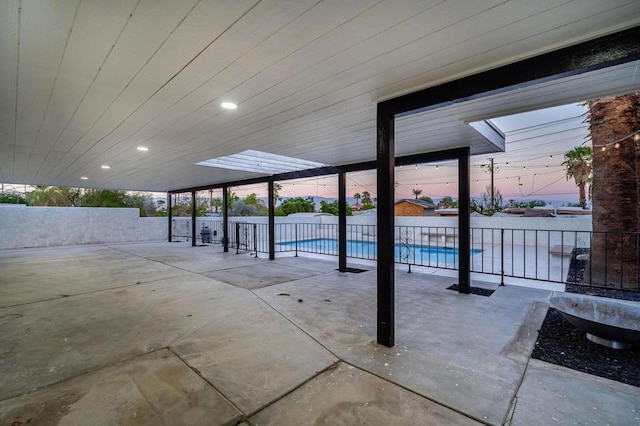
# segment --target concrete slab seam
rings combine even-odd
[[[338,359],[335,363],[321,371],[299,386],[272,402],[264,406],[250,415],[252,416],[281,399],[285,396],[294,391],[323,372],[330,369],[336,368],[337,364],[341,362],[345,364],[366,372],[390,384],[401,388],[413,394],[426,399],[434,403],[451,410],[463,416],[479,422],[486,425],[491,426],[491,424],[479,418],[477,418],[456,408],[443,403],[428,396],[419,393],[414,390],[396,382],[392,381],[385,377],[346,361],[324,345],[314,337],[308,333],[261,297],[253,292],[256,296],[295,327],[321,346]],[[520,385],[522,380],[521,378]]]
[[[113,367],[154,353],[163,350],[169,350],[171,349],[165,346],[148,351],[131,357],[126,359],[118,360],[117,362],[103,365],[82,373],[75,376],[68,377],[58,381],[50,383],[40,387],[33,388],[26,392],[8,396],[7,398],[0,400],[0,402],[5,401],[22,396],[31,394],[40,390],[67,382],[85,376],[95,373],[106,368]]]
[[[245,416],[241,409],[231,400],[207,378],[203,376],[199,370],[193,367],[176,352],[171,347],[167,347],[168,351],[178,358],[187,368],[195,373],[199,377],[209,385],[213,389],[226,401],[237,410],[240,416],[238,423],[244,421]]]
[[[191,271],[190,270],[173,265],[163,262],[150,258],[143,256],[139,254],[135,253],[125,250],[120,249],[116,247],[109,247],[114,249],[123,253],[126,253],[133,256],[152,262],[157,263],[173,268],[193,274],[195,273]]]
[[[459,409],[442,402],[427,395],[420,393],[415,390],[408,387],[400,383],[390,380],[386,377],[352,363],[342,360],[340,360],[344,363],[374,376],[394,386],[396,386],[415,395],[441,406],[459,414],[465,417],[478,422],[485,425],[489,426],[493,426],[493,424],[474,416],[462,411]]]
[[[531,353],[529,353],[528,357],[521,375],[510,402],[509,404],[509,408],[505,414],[502,423],[504,425],[510,425],[512,421],[515,414],[516,404],[517,404],[518,394],[523,383],[531,360]],[[527,318],[537,310],[541,305],[533,302],[526,317]]]
[[[290,319],[259,295],[252,290],[249,291],[260,300],[268,306],[279,315],[284,319],[291,324],[305,335],[315,342],[330,353],[333,356],[339,360],[342,360],[338,355],[321,343],[320,341],[310,334],[296,323]],[[290,282],[297,281],[295,280]]]
[[[143,285],[152,283],[163,280],[167,279],[169,278],[163,278],[144,282],[139,281],[133,284],[129,284],[118,286],[106,288],[99,289],[94,291],[84,292],[70,295],[66,295],[44,299],[20,303],[12,305],[0,306],[0,309],[11,308],[29,305],[39,303],[53,301],[61,299],[67,299],[87,295],[130,287],[138,285]]]
[[[340,359],[335,361],[335,362],[319,371],[318,371],[310,377],[302,382],[298,385],[281,395],[271,401],[264,404],[264,405],[250,413],[247,414],[245,421],[254,424],[248,418],[255,416],[260,412],[276,403],[299,389],[320,375],[327,371],[337,368],[340,363],[349,364],[344,362]]]

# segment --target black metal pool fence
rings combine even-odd
[[[491,228],[471,228],[471,272],[500,276],[502,283],[505,277],[560,283],[568,283],[598,287],[640,291],[640,232],[620,232],[598,233],[587,231]],[[457,227],[423,226],[395,226],[396,252],[394,261],[400,265],[457,270],[459,232]],[[275,253],[307,253],[337,256],[338,225],[317,223],[276,223],[275,228]],[[237,251],[247,251],[256,255],[269,252],[268,223],[229,220],[229,248]],[[357,259],[376,260],[377,225],[352,225],[347,225],[347,257]],[[197,229],[207,226],[212,232],[214,243],[220,243],[223,235],[221,220],[198,220]],[[190,222],[184,221],[173,227],[173,237],[189,238]]]

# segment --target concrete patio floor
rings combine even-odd
[[[357,274],[336,272],[337,262],[291,256],[269,261],[244,254],[224,253],[219,245],[192,248],[190,244],[157,242],[0,251],[0,425],[47,424],[256,424],[299,425],[408,424],[494,424],[527,425],[570,424],[640,424],[640,389],[531,359],[530,355],[547,310],[550,291],[477,282],[472,285],[498,289],[491,297],[464,295],[445,289],[457,280],[443,275],[396,272],[396,346],[390,349],[376,344],[376,271],[372,270]]]

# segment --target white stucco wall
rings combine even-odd
[[[167,238],[167,218],[159,217],[139,217],[139,210],[134,208],[100,208],[46,207],[6,207],[0,207],[0,249],[60,246],[86,244],[162,240]]]
[[[82,208],[11,206],[0,206],[0,249],[57,246],[87,244],[167,240],[167,218],[141,218],[137,209],[121,208]],[[573,245],[586,248],[589,240],[588,233],[591,229],[591,216],[555,217],[515,217],[472,217],[473,244],[496,244],[501,237],[500,229],[505,229],[505,244],[530,245]],[[337,238],[338,217],[322,215],[314,216],[276,217],[276,224],[300,224],[296,227],[278,228],[276,232],[286,232],[277,240],[292,240],[297,235],[298,239],[319,238]],[[457,233],[457,217],[395,217],[396,226],[423,227],[413,230],[416,241],[420,234],[421,244],[426,244],[425,238],[442,239],[442,235],[450,239],[453,233]],[[374,240],[376,231],[376,215],[361,215],[346,218],[349,225],[361,225],[348,228],[352,234],[347,238]],[[231,217],[230,222],[239,221],[259,224],[266,228],[268,217]],[[175,222],[181,225],[179,233],[190,236],[189,218],[174,218]],[[197,232],[199,233],[203,222],[208,225],[222,220],[222,218],[203,217],[197,219]],[[266,237],[267,233],[261,231],[260,235]]]

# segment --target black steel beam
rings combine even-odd
[[[223,227],[222,234],[223,252],[228,252],[229,250],[228,221],[228,187],[223,185],[223,204],[222,208],[223,216]]]
[[[167,207],[168,229],[168,242],[172,242],[172,195],[171,193],[167,193]]]
[[[338,175],[338,252],[339,266],[338,270],[341,272],[347,272],[347,215],[346,192],[346,173],[341,171]]]
[[[275,260],[275,208],[274,185],[274,180],[269,178],[268,183],[268,236],[269,240],[268,242],[269,260]]]
[[[377,158],[376,162],[377,168],[377,343],[389,347],[394,346],[395,333],[394,322],[395,286],[394,242],[394,116],[387,114],[378,105],[377,120]]]
[[[517,87],[524,87],[588,72],[640,59],[640,25],[633,28],[537,56],[436,86],[391,99],[380,103],[385,111],[396,116],[410,114],[507,91]]]
[[[471,286],[470,283],[470,251],[471,247],[470,234],[470,148],[466,148],[466,151],[458,159],[458,200],[459,198],[458,213],[459,245],[458,249],[459,263],[458,273],[459,277],[458,287],[460,293],[469,294]]]
[[[249,185],[262,183],[266,183],[270,179],[277,181],[283,181],[303,178],[308,177],[318,177],[345,172],[347,173],[359,171],[376,170],[376,161],[366,161],[338,166],[324,167],[293,172],[243,180],[225,182],[190,188],[186,188],[168,191],[171,193],[179,193],[191,191],[201,191],[226,187]],[[465,148],[458,148],[443,151],[414,154],[395,158],[395,165],[397,166],[455,159],[459,157],[459,150]]]
[[[196,246],[196,192],[192,190],[191,195],[192,204],[191,215],[191,230],[192,246]]]

